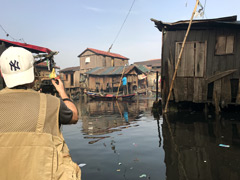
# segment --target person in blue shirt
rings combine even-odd
[[[123,92],[124,95],[127,95],[127,78],[125,74],[123,78],[122,78]]]

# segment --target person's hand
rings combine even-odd
[[[63,83],[61,80],[62,79],[56,78],[54,79],[52,79],[52,83],[58,92],[61,98],[68,98],[68,97],[65,91]]]

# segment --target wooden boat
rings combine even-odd
[[[117,97],[117,95],[109,94],[103,94],[91,92],[86,92],[85,94],[91,98],[93,99],[104,100],[128,100],[132,99],[135,95],[135,94],[122,95],[118,95]]]

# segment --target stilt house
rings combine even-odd
[[[113,92],[117,92],[118,88],[122,83],[121,79],[122,75],[122,74],[126,75],[128,84],[127,83],[128,91],[129,93],[133,93],[134,90],[137,90],[138,86],[139,86],[138,81],[138,75],[144,74],[144,71],[137,67],[138,66],[130,65],[132,66],[128,66],[106,67],[98,67],[94,68],[91,70],[86,72],[87,76],[87,80],[86,83],[89,91],[102,91]]]
[[[96,49],[91,48],[87,48],[78,56],[80,60],[80,87],[81,91],[84,91],[87,87],[88,89],[88,82],[90,82],[87,78],[86,72],[98,67],[108,68],[109,67],[123,66],[128,65],[128,61],[129,59],[119,54],[108,52]]]
[[[68,94],[71,95],[75,95],[79,93],[80,89],[79,84],[81,83],[79,82],[80,76],[80,66],[75,66],[77,67],[70,67],[60,70],[60,75],[62,80],[63,78],[65,88]]]
[[[240,83],[239,79],[240,73],[240,23],[237,19],[237,16],[232,16],[215,19],[209,19],[193,20],[191,28],[186,42],[173,86],[173,90],[170,101],[175,102],[182,102],[186,101],[190,102],[199,103],[217,102],[224,107],[230,104],[240,104]],[[176,64],[189,23],[189,21],[180,21],[172,23],[164,23],[164,22],[152,19],[157,27],[162,33],[162,87],[162,96],[163,104],[165,104],[169,91]]]

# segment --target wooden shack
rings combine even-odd
[[[77,67],[70,67],[63,69],[58,72],[60,72],[60,76],[64,83],[65,88],[68,94],[72,96],[76,96],[80,91],[80,73],[80,66],[75,66]]]
[[[96,67],[111,67],[128,65],[128,61],[129,59],[119,54],[108,52],[91,48],[88,48],[82,52],[78,57],[80,58],[80,73],[84,73],[87,71]]]
[[[237,16],[232,16],[230,17],[226,17],[214,19],[209,19],[193,20],[189,34],[184,48],[183,53],[177,72],[173,87],[173,91],[171,95],[171,102],[183,102],[206,103],[219,102],[220,106],[224,107],[230,104],[240,104],[240,83],[239,79],[240,73],[240,23],[237,19]],[[169,91],[175,67],[186,31],[190,21],[180,21],[172,23],[164,23],[164,22],[152,19],[157,27],[162,33],[162,85],[162,98],[163,104],[165,104]]]
[[[94,68],[91,70],[86,72],[87,76],[87,80],[86,85],[87,83],[87,89],[91,91],[100,91],[113,92],[117,92],[120,83],[120,85],[122,84],[121,80],[122,74],[126,75],[128,84],[127,82],[128,91],[129,93],[133,93],[138,87],[138,75],[143,74],[144,72],[136,66],[132,65],[131,66],[127,66],[107,67],[98,67]],[[121,88],[120,91],[122,91]]]
[[[156,73],[157,71],[159,75],[158,79],[161,79],[161,59],[151,59],[151,60],[136,62],[133,63],[139,66],[145,66],[150,70],[147,73],[147,82],[148,88],[152,90],[156,90]]]

